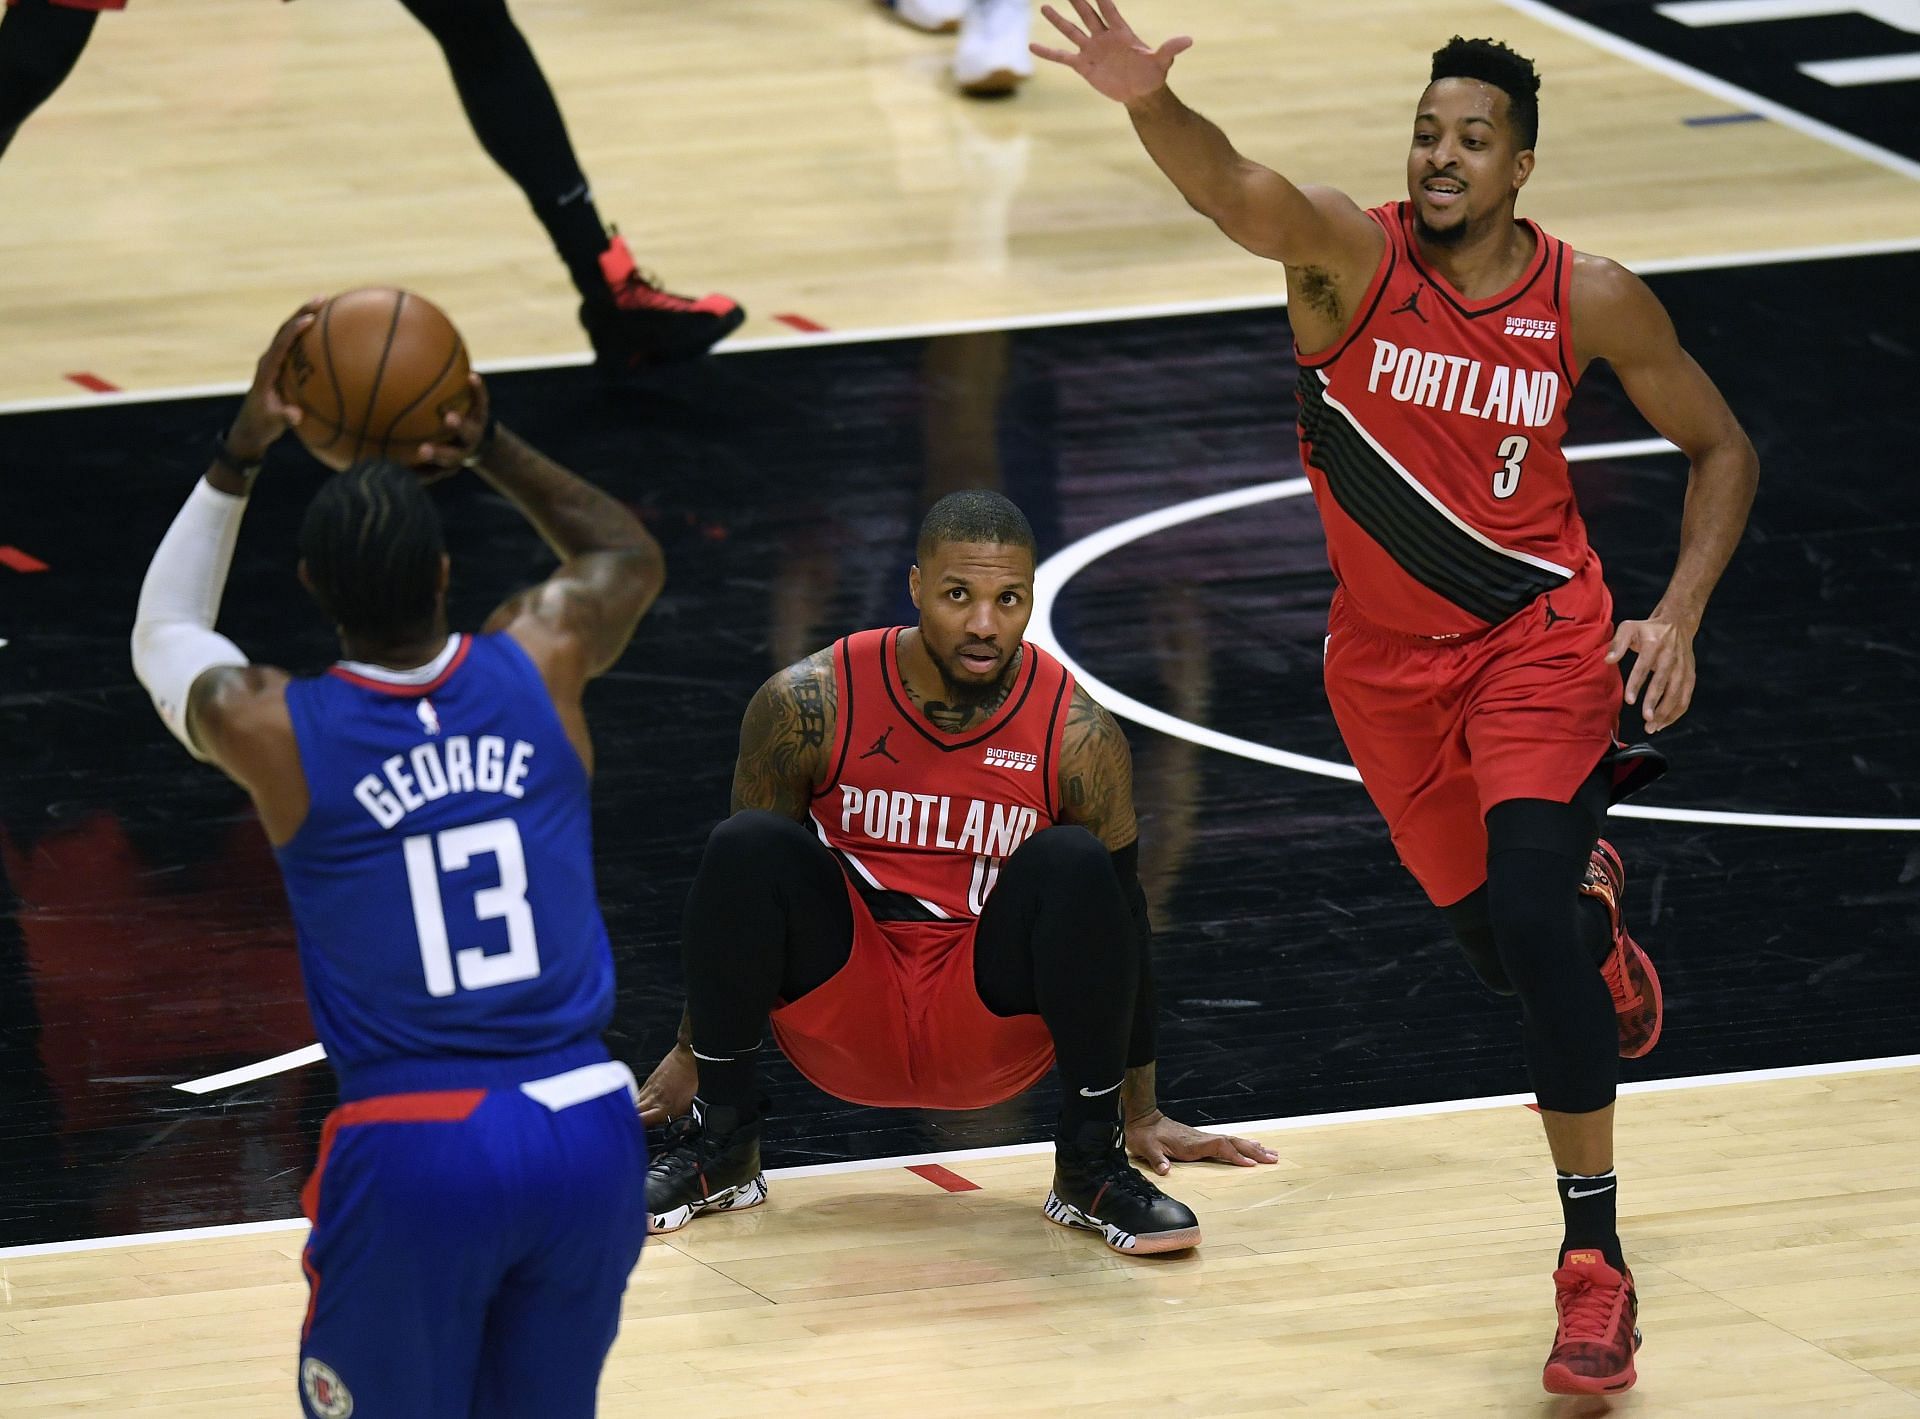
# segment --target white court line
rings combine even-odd
[[[1530,1103],[1531,1094],[1505,1095],[1209,1125],[1208,1131],[1245,1134],[1303,1130],[1339,1125],[1490,1110]],[[1623,1084],[1618,1092],[1627,1096],[1875,1072],[1920,1067],[1919,1054],[1705,1075]],[[28,1257],[293,1230],[306,1227],[305,1219],[293,1219],[220,1225],[0,1248],[0,1258]],[[1049,1142],[987,1147],[765,1170],[771,1179],[795,1179],[887,1170],[925,1164],[954,1165],[976,1160],[1043,1154],[1053,1147]]]
[[[1870,14],[1893,27],[1907,28],[1905,11],[1920,12],[1909,0],[1841,0],[1678,0],[1678,3],[1660,3],[1653,7],[1663,16],[1691,27],[1705,27],[1757,23],[1858,13]]]
[[[1819,81],[1835,87],[1851,87],[1909,81],[1920,79],[1920,52],[1908,52],[1902,54],[1845,59],[1804,62],[1797,65],[1799,71]]]
[[[1131,697],[1088,671],[1060,642],[1051,622],[1055,603],[1074,576],[1108,553],[1162,530],[1264,502],[1300,496],[1311,492],[1307,478],[1299,477],[1209,495],[1141,514],[1090,534],[1049,557],[1035,571],[1034,606],[1026,637],[1049,651],[1072,672],[1095,700],[1117,715],[1164,734],[1239,757],[1298,772],[1356,783],[1361,780],[1354,766],[1268,746],[1185,720]],[[1620,804],[1609,810],[1612,816],[1647,820],[1766,828],[1920,832],[1920,818],[1862,817],[1675,808]],[[1568,447],[1563,452],[1569,462],[1679,451],[1662,438]]]
[[[315,1043],[287,1053],[211,1076],[176,1084],[173,1088],[192,1094],[199,1095],[249,1082],[320,1061],[326,1057],[324,1047]]]
[[[1132,319],[1158,319],[1205,314],[1284,308],[1287,300],[1284,293],[1103,308],[1088,308],[1030,315],[831,330],[816,334],[771,335],[730,340],[712,352],[717,356],[996,331],[1066,327]],[[1650,275],[1920,252],[1920,237],[1822,245],[1625,262],[1636,273]],[[61,395],[0,402],[0,416],[239,395],[249,387],[244,382],[232,381],[100,394]],[[473,366],[484,375],[590,366],[591,353],[575,353],[483,360]]]
[[[1616,55],[1663,74],[1697,90],[1761,114],[1777,122],[1911,179],[1920,180],[1920,163],[1772,100],[1566,14],[1541,0],[1501,0],[1508,7]]]

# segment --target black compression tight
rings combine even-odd
[[[1609,943],[1604,909],[1578,892],[1606,808],[1606,781],[1596,772],[1568,804],[1525,798],[1496,804],[1487,814],[1488,880],[1481,888],[1443,911],[1476,972],[1492,990],[1520,998],[1529,1075],[1540,1107],[1557,1112],[1587,1113],[1612,1103],[1618,1079],[1618,1035],[1610,995],[1596,964]]]
[[[596,259],[605,246],[604,233],[554,94],[525,38],[510,15],[505,0],[401,0],[404,5],[439,42],[474,133],[487,153],[522,189],[583,293],[596,298],[605,293]]]
[[[684,959],[694,1050],[702,1059],[702,1095],[714,1104],[751,1107],[751,1074],[712,1069],[706,1061],[749,1059],[776,1000],[795,1000],[828,981],[850,958],[854,922],[840,865],[830,851],[802,825],[770,813],[746,810],[723,821],[712,833],[686,905]],[[998,1015],[1039,1014],[1052,1036],[1067,1098],[1077,1102],[1084,1087],[1096,1091],[1101,1102],[1079,1108],[1112,1112],[1119,1102],[1113,1090],[1125,1072],[1140,963],[1135,925],[1106,848],[1085,829],[1058,826],[1038,833],[1008,857],[977,927],[974,976],[982,1002]],[[738,1097],[717,1097],[712,1082]]]
[[[54,93],[70,73],[87,44],[97,17],[96,12],[51,5],[45,0],[24,0],[0,18],[0,155],[4,153],[21,124]]]

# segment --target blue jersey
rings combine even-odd
[[[317,1033],[339,1074],[343,1098],[456,1084],[484,1087],[605,1057],[598,1036],[611,1018],[612,958],[593,880],[588,774],[531,659],[508,635],[453,636],[441,657],[411,673],[345,663],[288,685],[286,695],[310,797],[308,817],[278,854],[297,930],[305,988]]]

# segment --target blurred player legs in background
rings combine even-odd
[[[898,19],[912,27],[934,33],[959,33],[951,68],[954,81],[964,95],[985,98],[1010,96],[1033,74],[1032,58],[1027,49],[1032,13],[1031,0],[877,0]]]
[[[581,296],[580,316],[603,374],[621,378],[657,365],[700,356],[740,325],[745,313],[737,303],[719,294],[692,299],[672,294],[639,269],[625,239],[604,227],[568,135],[557,101],[533,53],[502,0],[401,0],[441,45],[459,96],[481,146],[524,192]],[[98,9],[124,9],[125,0],[8,0],[9,10],[0,27],[0,154],[23,122],[55,92],[75,65],[92,32]]]

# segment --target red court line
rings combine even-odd
[[[0,563],[20,573],[35,573],[49,570],[48,564],[11,545],[0,545]]]
[[[119,387],[90,372],[69,372],[63,377],[83,388],[95,393],[107,393],[120,392]]]
[[[773,316],[776,320],[804,333],[824,333],[827,327],[801,315],[790,313],[784,313]]]
[[[906,1170],[950,1192],[980,1190],[979,1186],[943,1166],[936,1164],[909,1165]]]

